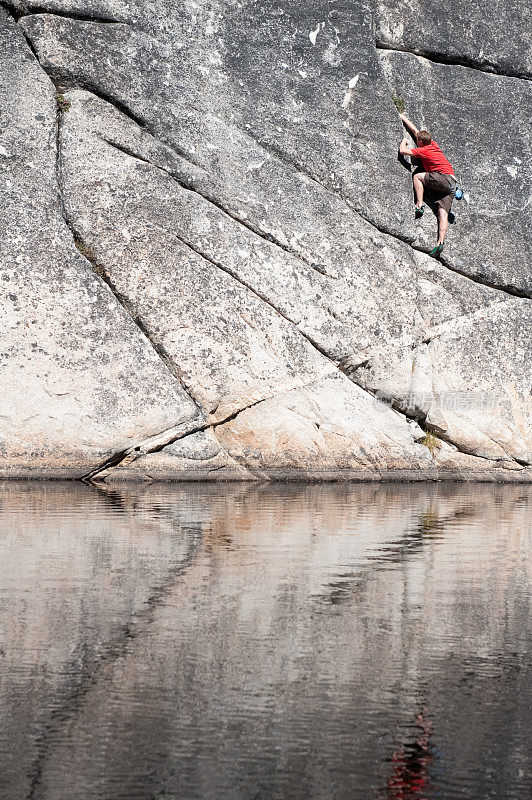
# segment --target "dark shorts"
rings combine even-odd
[[[438,195],[435,205],[444,209],[449,213],[456,188],[456,181],[452,176],[438,172],[426,172],[424,183],[424,187]]]

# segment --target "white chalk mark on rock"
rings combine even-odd
[[[309,33],[309,38],[313,46],[316,44],[316,41],[318,33],[322,30],[325,25],[325,22],[320,22],[322,23],[318,23],[317,28]]]
[[[349,82],[348,87],[348,92],[344,96],[342,103],[342,108],[346,109],[351,101],[357,84],[360,76],[360,74],[356,74]]]

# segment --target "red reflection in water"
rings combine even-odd
[[[419,729],[414,742],[401,744],[391,757],[390,761],[393,766],[392,774],[388,780],[386,797],[390,800],[427,800],[427,792],[431,783],[430,768],[434,761],[434,755],[431,745],[431,737],[433,733],[433,724],[427,717],[427,711],[424,706],[416,718],[416,725]]]

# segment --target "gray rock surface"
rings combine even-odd
[[[121,450],[144,438],[168,429],[187,431],[198,425],[203,415],[114,296],[75,247],[74,240],[61,215],[56,172],[56,106],[54,86],[32,56],[18,27],[0,10],[0,44],[4,66],[0,76],[2,107],[2,142],[0,157],[3,181],[3,222],[0,240],[2,341],[0,359],[0,442],[0,475],[76,477],[106,459],[110,451]]]
[[[379,360],[374,359],[359,369],[353,377],[366,388],[394,398],[401,409],[410,415],[420,417],[443,438],[455,444],[461,451],[489,459],[505,459],[509,456],[520,463],[530,461],[532,418],[532,405],[530,401],[530,377],[529,350],[532,321],[530,302],[516,298],[435,327],[416,347],[387,348]],[[501,358],[503,351],[509,355],[507,359]]]
[[[530,5],[519,0],[495,0],[489,4],[464,0],[443,0],[429,6],[422,0],[373,0],[377,45],[409,51],[446,61],[465,64],[481,69],[520,77],[532,75],[532,41],[530,35],[532,16]]]
[[[13,328],[39,305],[38,335],[49,338],[52,366],[35,363],[30,337],[11,360],[5,383],[10,393],[15,373],[26,401],[6,414],[4,475],[86,475],[102,479],[221,479],[472,476],[523,479],[530,473],[530,300],[511,297],[530,294],[530,260],[526,242],[530,181],[526,158],[529,82],[430,62],[407,53],[377,52],[370,8],[349,3],[287,5],[213,2],[191,3],[58,2],[9,4],[21,14],[18,27],[6,17],[5,32],[37,81],[14,84],[18,63],[7,55],[4,87],[18,169],[22,175],[30,155],[40,172],[10,192],[18,217],[4,243],[6,265],[21,250],[28,263],[22,304],[6,316]],[[390,90],[406,97],[413,120],[430,125],[464,181],[467,200],[458,207],[442,263],[425,255],[433,243],[435,220],[429,213],[420,225],[412,220],[410,176],[396,158],[401,129]],[[40,117],[41,141],[35,157],[35,121],[16,120],[18,97]],[[68,375],[70,393],[42,399],[47,390],[45,367],[58,385]],[[80,281],[95,295],[92,318],[77,287]],[[433,448],[412,418],[438,436]],[[57,129],[52,85],[45,72],[55,81],[59,109]],[[103,385],[108,393],[106,405],[95,403]],[[39,65],[23,40],[21,30],[34,48]],[[494,91],[501,102],[484,107]],[[69,354],[59,371],[59,350]],[[63,294],[56,296],[59,270]]]

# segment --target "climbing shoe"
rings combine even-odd
[[[415,218],[417,219],[422,217],[424,213],[425,209],[425,205],[420,206],[419,208],[416,204],[414,207],[415,213]]]
[[[444,245],[443,243],[436,245],[429,253],[430,256],[438,257],[441,253],[443,251]]]

